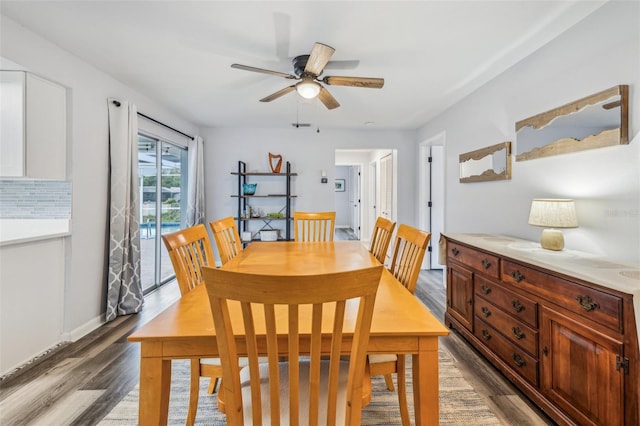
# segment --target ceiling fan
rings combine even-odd
[[[267,74],[298,81],[294,84],[261,99],[260,102],[270,102],[282,96],[295,90],[304,98],[311,99],[317,96],[328,109],[334,109],[340,106],[337,101],[321,83],[328,85],[360,87],[367,88],[382,88],[384,84],[384,78],[349,77],[345,76],[326,76],[321,79],[319,77],[336,49],[316,41],[309,55],[301,55],[292,59],[295,75],[233,63],[232,68]]]

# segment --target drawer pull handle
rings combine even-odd
[[[467,300],[467,303],[471,305],[473,304],[473,298],[471,298]]]
[[[513,326],[512,329],[513,335],[519,340],[523,339],[525,336],[525,334],[521,331],[522,330],[518,327]]]
[[[490,316],[491,315],[491,311],[487,308],[485,307],[481,307],[482,313],[485,318]]]
[[[481,287],[481,289],[482,293],[486,295],[490,293],[491,292],[491,288],[483,284]]]
[[[485,269],[489,269],[491,266],[491,262],[486,259],[482,259],[481,263]]]
[[[601,306],[597,302],[592,300],[590,296],[587,295],[583,296],[579,295],[575,298],[579,303],[587,312],[598,309]]]
[[[455,248],[451,248],[453,249],[451,250],[454,256],[456,256],[460,253],[458,249],[454,247]]]
[[[525,279],[525,277],[520,271],[516,270],[511,273],[512,278],[517,282],[519,282]]]
[[[524,311],[524,305],[521,304],[519,300],[516,299],[511,302],[513,309],[517,312],[521,312],[523,309]]]
[[[546,357],[548,354],[548,348],[546,345],[544,348],[543,346],[542,352]]]
[[[514,362],[518,367],[522,367],[526,365],[526,363],[525,361],[519,354],[513,353],[512,356]]]
[[[486,329],[483,329],[482,332],[483,339],[486,341],[490,340],[492,336],[491,335]]]

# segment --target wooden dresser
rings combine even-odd
[[[570,250],[558,252],[541,249],[541,244],[499,235],[479,234],[448,234],[443,238],[441,250],[446,250],[447,280],[447,305],[445,323],[459,332],[514,384],[554,420],[560,424],[599,425],[638,425],[640,420],[640,380],[638,336],[640,316],[640,267],[594,255]]]

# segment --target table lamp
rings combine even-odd
[[[545,249],[559,251],[564,249],[564,239],[562,231],[556,228],[573,228],[578,227],[574,201],[570,199],[532,199],[531,208],[528,223],[531,225],[545,227],[541,236],[541,246]]]

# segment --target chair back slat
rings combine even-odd
[[[373,233],[371,241],[370,252],[377,258],[380,263],[384,264],[386,260],[386,256],[391,239],[396,223],[389,220],[383,217],[378,217],[374,226]]]
[[[335,226],[335,212],[294,212],[294,237],[295,241],[314,242],[333,241]]]
[[[305,424],[314,425],[328,420],[327,424],[336,424],[337,413],[341,410],[345,417],[345,424],[359,425],[368,338],[375,297],[383,265],[359,270],[321,275],[283,276],[249,274],[208,267],[204,269],[205,281],[210,302],[224,377],[222,382],[228,425],[242,425],[246,419],[252,419],[252,424]],[[351,344],[346,391],[339,392],[340,383],[342,347]],[[248,359],[248,377],[237,369],[238,346],[244,348]],[[239,316],[243,318],[239,324],[230,320]],[[287,365],[277,361],[283,356],[288,360]],[[325,359],[320,355],[329,355],[328,368]],[[244,339],[235,337],[243,333]]]
[[[213,253],[207,231],[204,225],[199,224],[192,227],[177,231],[173,233],[161,235],[171,261],[182,296],[187,293],[204,281],[202,270],[203,267],[213,265]]]
[[[414,293],[422,263],[431,235],[431,234],[409,226],[402,223],[398,229],[396,239],[394,253],[391,266],[389,270],[412,294]]]
[[[231,216],[215,221],[209,223],[212,230],[220,258],[223,265],[236,256],[242,251],[242,244],[236,224],[235,220]]]

